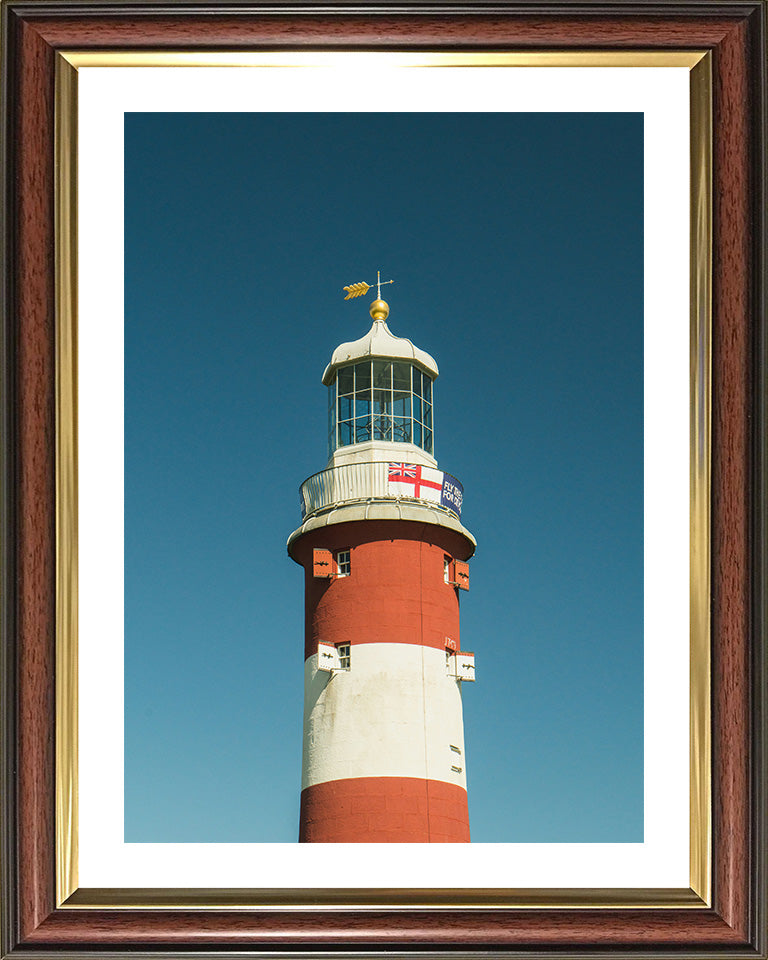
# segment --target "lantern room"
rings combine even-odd
[[[386,323],[390,307],[378,298],[371,305],[372,327],[364,338],[338,346],[323,376],[323,382],[328,388],[328,443],[329,463],[336,466],[351,462],[410,459],[427,465],[435,465],[433,398],[433,384],[438,374],[437,364],[431,356],[407,339],[393,336]]]

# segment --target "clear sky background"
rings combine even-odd
[[[643,837],[642,468],[643,123],[641,114],[510,114],[382,114],[363,118],[337,114],[131,114],[126,117],[125,453],[126,721],[125,840],[168,842],[288,842],[297,840],[301,760],[303,675],[303,573],[286,555],[285,539],[300,523],[298,485],[326,465],[327,392],[319,380],[335,346],[370,329],[369,296],[345,303],[343,285],[388,278],[389,328],[434,355],[441,369],[434,396],[438,464],[465,484],[463,521],[479,542],[467,594],[461,594],[462,647],[476,652],[477,682],[463,687],[470,821],[473,841],[556,842],[642,841]]]

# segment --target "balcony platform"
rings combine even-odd
[[[435,524],[458,532],[476,547],[475,537],[462,525],[458,511],[427,499],[392,494],[388,479],[388,461],[350,464],[331,468],[309,477],[301,486],[301,496],[305,515],[301,526],[292,533],[287,544],[289,553],[294,542],[305,533],[334,524],[362,520],[403,520]]]

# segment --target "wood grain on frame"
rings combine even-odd
[[[50,912],[53,891],[52,854],[54,839],[54,740],[52,721],[54,714],[53,676],[55,628],[54,398],[53,154],[52,149],[53,115],[52,52],[44,38],[21,22],[18,47],[24,51],[18,62],[20,95],[16,119],[18,185],[16,215],[17,220],[16,307],[17,314],[16,397],[18,444],[16,523],[18,702],[18,814],[19,910],[22,937],[41,923]]]
[[[693,4],[680,0],[652,8],[618,3],[593,9],[590,15],[569,15],[567,5],[526,12],[480,14],[478,7],[396,15],[341,12],[318,17],[305,7],[259,15],[257,3],[236,13],[154,13],[151,6],[13,3],[6,4],[7,80],[16,141],[12,159],[15,179],[13,293],[8,318],[17,347],[9,383],[18,439],[10,484],[15,562],[18,573],[14,603],[18,668],[16,721],[20,761],[14,820],[5,832],[15,844],[17,932],[5,933],[9,949],[84,947],[105,950],[191,946],[209,949],[352,950],[374,953],[415,947],[453,952],[554,947],[560,952],[615,948],[645,954],[666,948],[758,956],[751,919],[756,902],[750,832],[750,638],[756,634],[750,620],[750,416],[756,406],[751,350],[757,308],[752,290],[758,241],[749,230],[757,150],[750,105],[765,71],[749,53],[761,41],[766,11],[762,2]],[[54,890],[54,426],[53,73],[56,48],[241,47],[293,48],[603,48],[712,49],[714,86],[713,535],[713,631],[714,897],[712,909],[616,910],[410,910],[238,911],[56,910]]]

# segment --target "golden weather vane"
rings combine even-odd
[[[372,285],[365,282],[358,282],[342,288],[348,293],[344,299],[347,300],[364,295],[368,292]],[[377,299],[381,299],[380,286],[393,283],[393,280],[385,281],[380,281],[380,271],[377,271]]]

